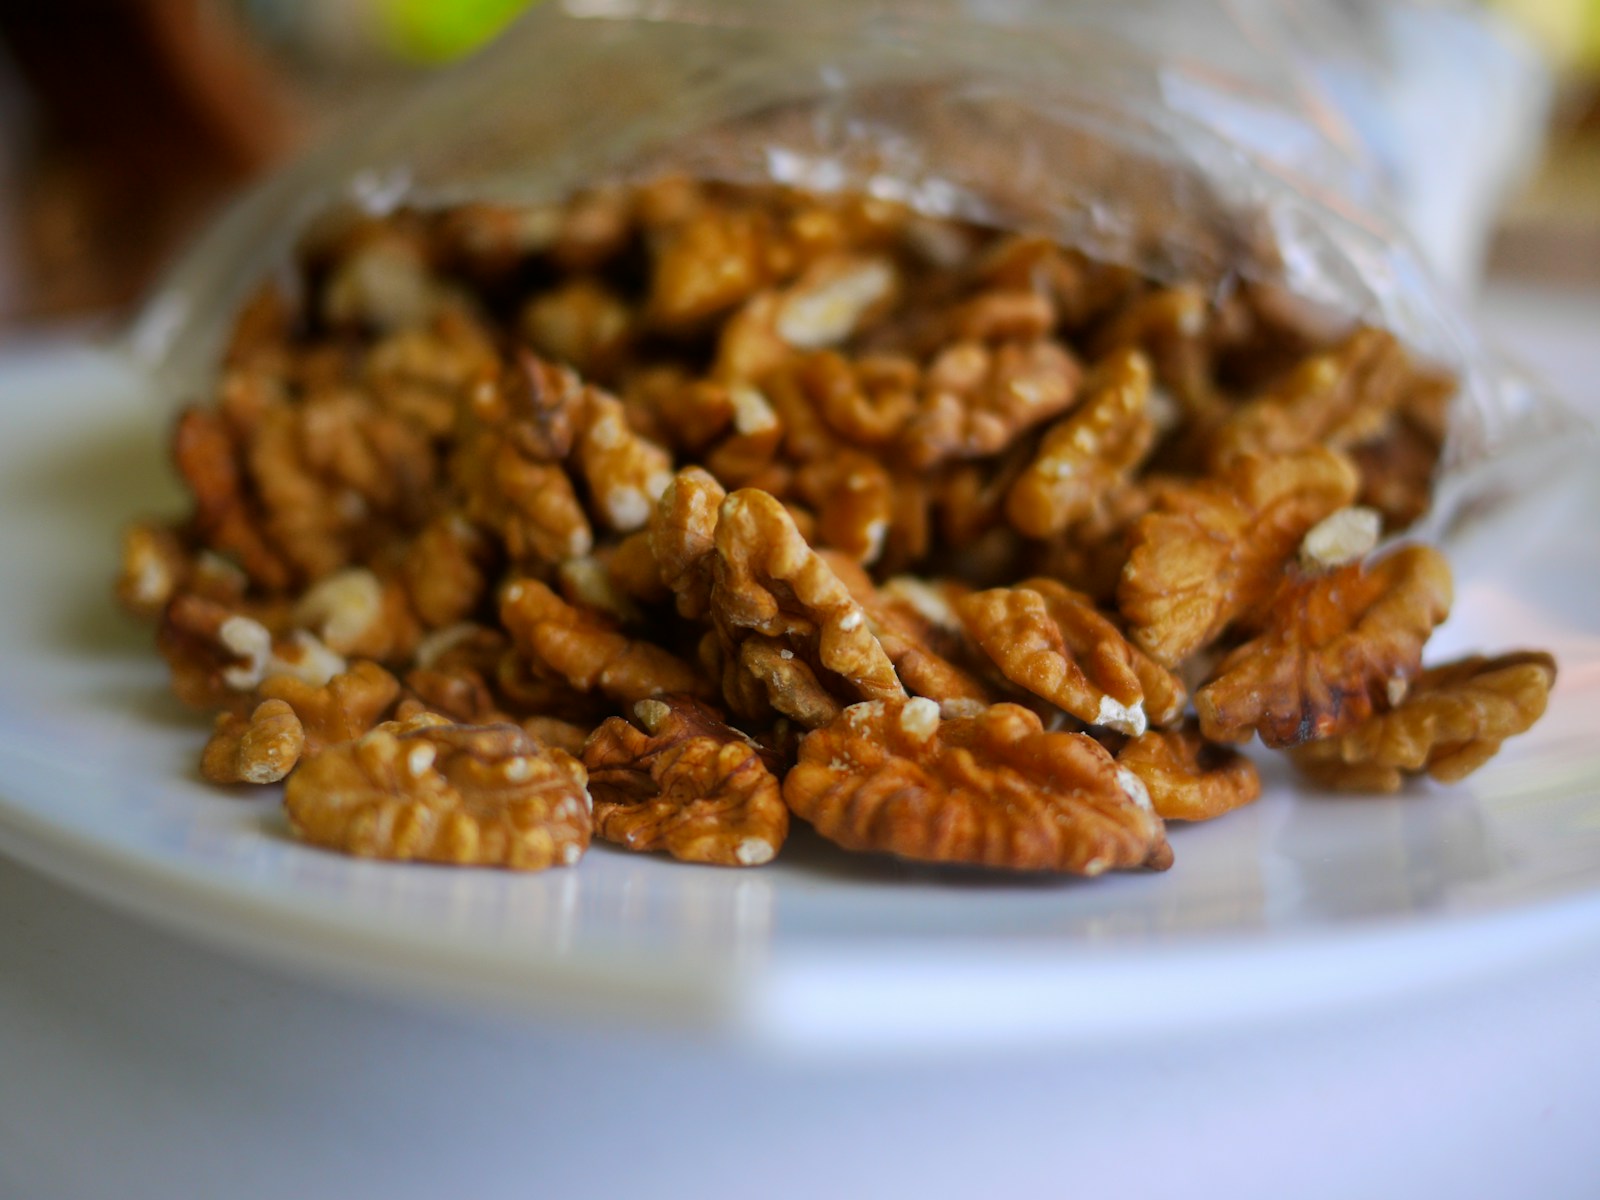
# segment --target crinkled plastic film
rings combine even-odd
[[[1381,171],[1313,82],[1306,57],[1324,47],[1359,54],[1359,40],[1333,7],[1302,0],[808,0],[806,5],[746,0],[547,0],[493,47],[291,167],[242,200],[176,266],[131,330],[130,350],[170,394],[191,395],[205,389],[236,307],[261,279],[288,263],[298,235],[322,212],[352,204],[371,210],[476,200],[550,203],[583,186],[674,171],[737,183],[778,182],[899,199],[921,210],[1045,235],[1161,279],[1196,279],[1220,293],[1245,281],[1330,332],[1357,321],[1380,325],[1462,379],[1438,478],[1435,524],[1483,495],[1520,488],[1578,421],[1564,406],[1501,364],[1482,344],[1454,298],[1436,281],[1389,208]]]

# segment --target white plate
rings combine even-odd
[[[1390,998],[1600,946],[1600,543],[1596,486],[1585,481],[1556,491],[1464,549],[1456,612],[1434,652],[1536,645],[1556,651],[1563,673],[1548,717],[1465,785],[1384,799],[1336,799],[1302,794],[1276,769],[1259,804],[1214,823],[1172,831],[1177,865],[1165,875],[1126,875],[1087,883],[943,872],[848,857],[798,835],[775,866],[751,872],[700,868],[596,847],[577,868],[532,876],[354,862],[290,842],[271,790],[234,795],[201,785],[193,769],[206,724],[170,699],[146,632],[119,617],[108,600],[118,522],[133,511],[179,512],[162,445],[166,411],[107,359],[67,347],[0,361],[0,847],[82,889],[215,944],[341,979],[488,1002],[526,1012],[602,1013],[803,1050],[982,1045],[1184,1033],[1200,1026],[1304,1015],[1310,1008]]]

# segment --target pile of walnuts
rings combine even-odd
[[[1282,295],[1242,284],[1220,294],[1158,283],[1047,241],[920,215],[878,200],[672,180],[588,192],[555,209],[475,206],[339,220],[307,237],[293,277],[263,289],[240,314],[213,403],[180,414],[172,454],[194,500],[184,521],[135,524],[124,538],[120,599],[153,622],[179,698],[219,714],[200,769],[216,783],[277,783],[298,836],[355,855],[536,869],[577,861],[593,837],[694,862],[757,866],[779,854],[793,814],[842,847],[931,861],[1079,873],[1170,864],[1164,821],[1210,819],[1256,798],[1260,780],[1236,746],[1258,736],[1326,786],[1395,790],[1409,774],[1459,779],[1541,715],[1555,671],[1549,655],[1528,652],[1422,669],[1423,646],[1452,603],[1447,564],[1429,547],[1373,548],[1425,511],[1453,385],[1376,329],[1320,340]]]

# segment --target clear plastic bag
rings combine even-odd
[[[286,262],[297,237],[319,213],[352,203],[371,210],[481,200],[550,203],[585,185],[675,171],[731,182],[778,182],[900,199],[925,212],[1039,233],[1162,279],[1197,280],[1221,293],[1245,279],[1293,306],[1300,322],[1380,325],[1463,380],[1439,473],[1436,522],[1488,488],[1523,485],[1531,456],[1562,444],[1578,419],[1491,354],[1409,237],[1395,207],[1392,173],[1321,86],[1315,63],[1368,68],[1361,29],[1342,7],[1306,0],[847,0],[548,0],[485,54],[431,81],[399,106],[366,121],[242,199],[176,267],[131,329],[129,349],[171,391],[192,395],[212,373],[235,308],[263,277]]]

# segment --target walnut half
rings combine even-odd
[[[288,780],[284,800],[293,832],[305,841],[358,856],[535,870],[578,862],[589,843],[590,821],[585,768],[568,754],[545,746],[514,725],[457,726],[426,712],[407,721],[384,724],[355,741],[331,746],[309,756]]]
[[[924,861],[1094,875],[1113,869],[1145,866],[1163,868],[1172,861],[1162,825],[1138,776],[1118,766],[1106,749],[1084,734],[1044,731],[1037,715],[1014,704],[996,704],[974,716],[943,720],[936,702],[920,699],[852,705],[836,722],[807,736],[782,789],[787,804],[825,837],[850,850],[883,852]]]
[[[1442,782],[1458,782],[1493,756],[1506,738],[1525,732],[1543,715],[1556,674],[1554,659],[1546,653],[1525,651],[1492,658],[1472,657],[1426,670],[1415,680],[1404,700],[1391,711],[1376,714],[1343,734],[1296,747],[1291,753],[1296,766],[1309,777],[1329,787],[1392,793],[1400,788],[1406,776],[1425,773]]]
[[[779,785],[758,748],[749,738],[727,725],[711,709],[688,696],[667,696],[636,703],[633,711],[643,730],[620,718],[610,718],[591,735],[583,753],[594,803],[595,835],[637,851],[665,850],[679,860],[727,865],[754,866],[770,861],[781,847],[788,830],[788,812],[779,794]]]

